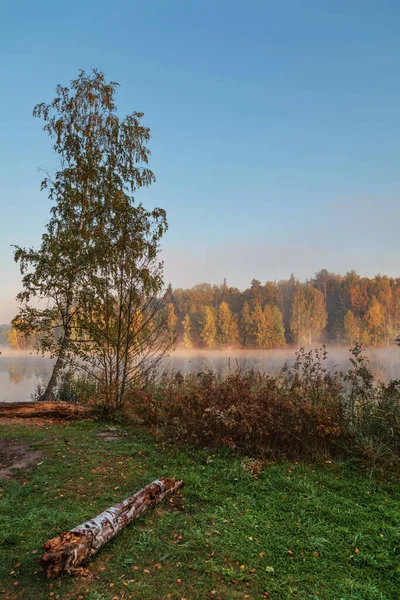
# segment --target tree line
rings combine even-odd
[[[229,286],[225,280],[222,285],[200,284],[188,289],[168,287],[163,311],[169,343],[189,348],[205,348],[209,349],[235,347],[272,349],[282,347],[288,344],[309,345],[318,342],[353,345],[357,342],[377,347],[392,344],[400,334],[400,278],[378,275],[373,278],[360,277],[354,270],[343,276],[321,270],[311,280],[301,283],[292,275],[289,279],[276,282],[269,281],[264,284],[254,278],[245,291]],[[2,334],[12,348],[24,350],[34,347],[38,340],[36,335],[25,336],[14,326]],[[137,306],[135,316],[136,322],[141,322],[143,318]]]
[[[250,348],[279,348],[287,344],[310,345],[316,342],[324,342],[349,345],[359,342],[365,345],[379,346],[391,344],[400,333],[400,278],[392,278],[385,275],[378,275],[373,278],[362,277],[352,270],[345,275],[333,274],[324,269],[303,284],[292,275],[288,280],[262,282],[253,278],[249,287],[243,291],[228,285],[226,281],[221,285],[200,284],[188,289],[168,289],[169,305],[168,325],[171,333],[175,332],[177,343],[187,348],[223,348],[235,346]]]

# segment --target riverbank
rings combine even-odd
[[[400,585],[398,523],[400,508],[400,484],[393,479],[376,480],[366,471],[357,470],[349,463],[329,461],[317,464],[297,462],[260,462],[234,455],[228,451],[182,450],[154,439],[146,430],[90,421],[68,423],[14,420],[0,423],[0,438],[28,445],[42,456],[35,466],[16,471],[11,478],[1,480],[0,553],[0,590],[8,600],[52,598],[90,600],[135,599],[214,600],[266,598],[318,598],[395,599]],[[81,523],[162,475],[185,479],[186,485],[181,495],[161,505],[127,528],[93,558],[85,576],[69,577],[49,583],[39,571],[37,559],[46,540]],[[97,435],[112,430],[109,436]]]

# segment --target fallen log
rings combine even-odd
[[[104,545],[120,531],[149,508],[153,507],[160,502],[167,496],[175,492],[183,485],[183,481],[177,481],[172,478],[162,478],[153,482],[133,495],[114,506],[109,508],[96,517],[69,531],[47,541],[44,545],[44,551],[40,561],[41,567],[47,578],[57,577],[64,573],[72,574]]]
[[[93,406],[77,404],[73,404],[65,402],[18,402],[14,403],[0,402],[0,418],[11,418],[16,417],[21,418],[40,417],[73,418],[86,417],[91,415],[96,411]]]

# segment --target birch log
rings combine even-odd
[[[153,507],[160,502],[167,496],[175,492],[183,485],[183,481],[177,481],[172,478],[162,478],[152,483],[116,505],[107,509],[96,517],[69,531],[47,541],[44,546],[44,551],[40,560],[41,566],[47,578],[57,577],[63,573],[72,573],[84,563],[120,531],[149,508]]]
[[[0,402],[0,418],[10,418],[16,417],[20,418],[41,417],[68,418],[76,418],[89,416],[94,413],[94,407],[89,405],[73,404],[65,402],[18,402],[14,403],[8,402]]]

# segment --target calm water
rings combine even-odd
[[[48,380],[52,370],[52,361],[47,358],[43,358],[34,354],[10,351],[1,349],[0,362],[0,401],[4,401],[13,402],[30,400],[38,384],[42,384]]]
[[[251,368],[269,373],[275,373],[282,367],[285,362],[292,362],[294,358],[294,349],[262,351],[187,351],[177,350],[164,362],[164,367],[172,372],[180,371],[183,375],[190,372],[198,372],[207,368],[217,371],[220,375],[225,375],[239,368],[246,370]],[[44,384],[51,374],[52,360],[34,354],[14,352],[2,349],[0,357],[0,401],[29,401],[38,384]],[[400,348],[394,347],[367,351],[366,353],[370,360],[372,370],[377,377],[386,381],[392,378],[400,378]],[[328,364],[331,368],[336,365],[342,370],[346,370],[350,353],[344,349],[332,348]]]

